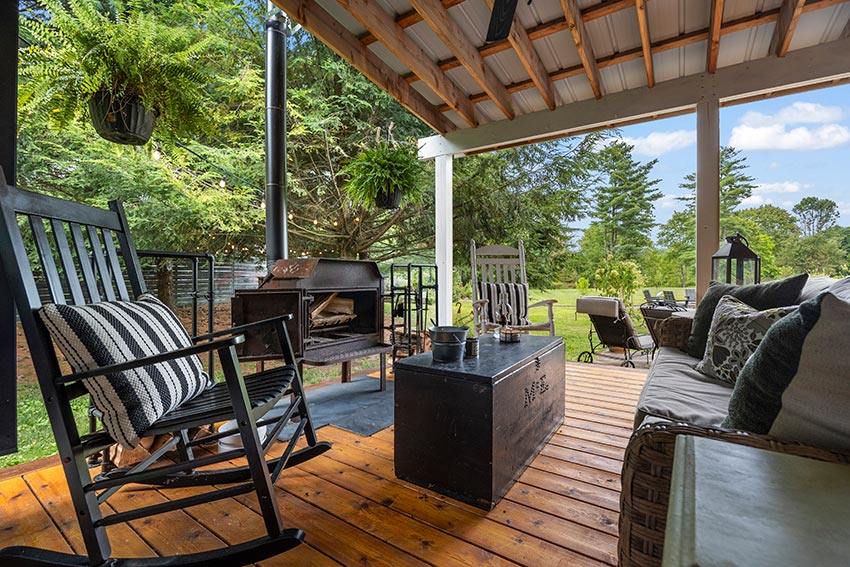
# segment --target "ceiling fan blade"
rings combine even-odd
[[[515,12],[517,6],[518,0],[495,0],[489,23],[486,41],[491,42],[505,39],[509,35]]]

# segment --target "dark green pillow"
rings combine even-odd
[[[850,363],[850,335],[847,331],[847,323],[850,318],[850,304],[827,291],[812,299],[801,303],[798,309],[770,327],[759,346],[739,374],[729,405],[729,413],[722,426],[804,443],[846,453],[850,450],[850,421],[847,417],[850,404],[850,376],[846,373]]]
[[[707,291],[697,308],[693,321],[691,333],[687,343],[687,352],[690,356],[701,359],[704,357],[709,332],[714,312],[719,301],[725,295],[730,295],[742,301],[759,311],[779,307],[783,307],[796,304],[801,291],[808,278],[808,274],[801,274],[778,281],[746,286],[740,286],[712,281]]]

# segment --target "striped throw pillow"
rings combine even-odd
[[[478,282],[479,299],[487,300],[486,311],[487,322],[498,323],[500,319],[497,312],[502,297],[507,296],[507,302],[512,308],[508,323],[513,326],[530,324],[527,318],[528,308],[528,285],[519,283],[486,283]]]
[[[116,301],[80,306],[49,304],[40,309],[40,315],[52,338],[75,372],[106,366],[170,351],[192,345],[191,339],[173,312],[154,296],[146,293],[133,302]],[[95,406],[103,414],[102,421],[106,430],[118,443],[131,448],[137,445],[141,436],[155,421],[183,403],[195,397],[213,384],[196,355],[118,373],[82,380]]]

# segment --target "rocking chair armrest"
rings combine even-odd
[[[202,353],[221,350],[244,342],[244,335],[236,335],[236,336],[220,339],[167,352],[135,359],[111,365],[91,369],[68,375],[61,376],[55,379],[55,384],[68,384],[88,378],[115,373],[142,367]]]
[[[244,331],[260,327],[271,325],[279,321],[287,321],[292,319],[293,315],[291,313],[236,326],[224,330],[216,331],[215,332],[197,336],[193,338],[193,342],[197,342],[214,338],[226,335],[234,335],[243,333]]]
[[[490,302],[486,299],[480,299],[472,302],[473,307],[485,306]]]
[[[544,299],[529,305],[528,306],[529,310],[531,308],[546,306],[551,306],[558,302],[554,299]]]

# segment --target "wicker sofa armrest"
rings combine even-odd
[[[693,318],[685,317],[671,316],[659,322],[658,329],[658,333],[659,347],[664,346],[685,349],[687,345],[687,341],[691,333]]]
[[[642,426],[635,431],[626,449],[622,477],[621,508],[619,524],[619,567],[648,567],[661,566],[676,435],[689,435],[713,438],[733,443],[831,462],[850,463],[850,454],[837,453],[807,445],[780,441],[770,437],[740,431],[701,427],[682,423],[660,422]]]

